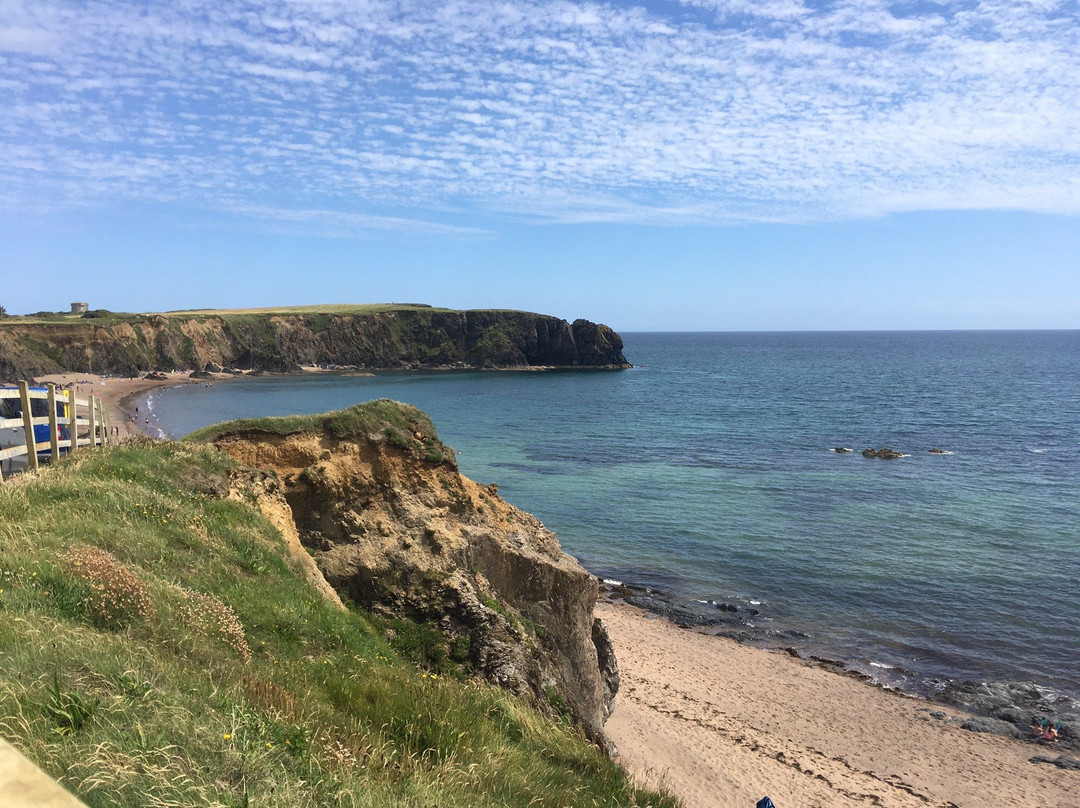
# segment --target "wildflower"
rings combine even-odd
[[[223,739],[227,741],[232,739],[232,735],[228,733],[224,733],[226,734],[223,734]]]

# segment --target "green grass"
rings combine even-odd
[[[440,313],[453,312],[457,310],[420,304],[332,304],[303,306],[236,309],[199,309],[138,313],[95,310],[91,312],[92,317],[66,312],[40,312],[24,315],[10,315],[0,318],[0,326],[10,326],[35,324],[84,323],[96,325],[110,325],[118,323],[142,321],[149,317],[162,317],[172,319],[216,317],[231,318],[235,317],[272,315],[293,316],[364,316],[392,312],[410,311]],[[505,309],[476,310],[505,313],[518,311]]]
[[[0,486],[0,733],[90,806],[444,806],[676,806],[669,796],[635,789],[618,769],[565,722],[551,722],[501,690],[439,674],[446,650],[434,647],[429,631],[399,625],[393,634],[402,655],[388,642],[385,622],[330,606],[290,567],[282,540],[262,515],[245,504],[222,498],[233,462],[210,446],[186,442],[121,446],[77,455],[43,471],[38,479]]]

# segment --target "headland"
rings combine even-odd
[[[263,372],[293,372],[304,366],[332,367],[345,370],[384,369],[618,368],[629,366],[622,352],[622,339],[611,328],[582,319],[571,322],[547,315],[509,310],[451,310],[416,304],[319,306],[273,309],[182,311],[151,314],[122,314],[101,310],[80,314],[45,314],[0,318],[0,379],[14,380],[66,372],[133,376],[152,371],[219,371],[223,369]]]

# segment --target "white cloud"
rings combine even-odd
[[[155,201],[234,211],[240,198],[250,215],[310,224],[321,216],[329,232],[384,229],[385,211],[416,210],[401,220],[430,221],[451,211],[539,220],[717,223],[838,218],[903,210],[990,208],[1076,213],[1080,168],[1080,24],[1074,3],[989,0],[895,5],[884,0],[687,0],[667,14],[638,3],[559,2],[283,0],[222,5],[203,0],[148,7],[133,0],[87,0],[78,11],[60,0],[0,4],[0,174],[6,178],[3,204],[12,208]],[[359,211],[347,224],[331,210]],[[314,219],[296,213],[310,204]]]

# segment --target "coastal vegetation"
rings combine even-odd
[[[0,733],[90,806],[676,806],[668,795],[640,790],[568,720],[544,715],[511,694],[478,681],[425,627],[376,615],[353,605],[344,611],[320,595],[290,556],[280,533],[252,504],[227,495],[239,465],[216,447],[199,443],[144,442],[79,454],[0,490]],[[343,434],[368,430],[374,422],[356,414],[333,421]],[[434,450],[438,437],[403,433]]]

